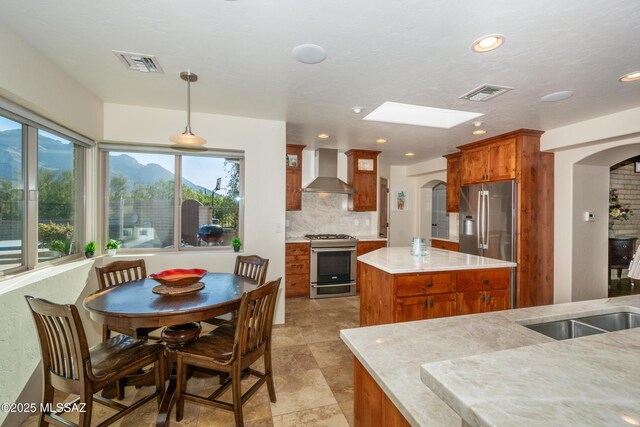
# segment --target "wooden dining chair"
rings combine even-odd
[[[54,389],[79,396],[66,407],[72,407],[74,403],[83,404],[83,411],[79,412],[79,426],[90,426],[94,400],[119,412],[98,425],[103,426],[111,424],[157,396],[159,406],[164,393],[165,379],[164,345],[160,344],[153,344],[124,335],[119,335],[102,342],[96,346],[88,348],[85,332],[76,306],[56,304],[42,299],[26,296],[30,308],[35,322],[42,355],[43,389],[43,404],[53,404]],[[111,384],[151,364],[155,366],[155,390],[129,406],[127,406],[95,394]],[[40,416],[40,427],[50,424],[67,426],[76,425],[60,416],[63,412],[44,411]]]
[[[256,255],[251,255],[247,256],[237,256],[234,270],[234,274],[254,280],[258,283],[258,286],[262,286],[265,282],[268,268],[269,260]],[[228,322],[234,322],[237,317],[237,311],[230,312],[223,317],[218,317],[206,320],[203,322],[218,326]]]
[[[236,426],[243,426],[242,405],[266,382],[271,402],[276,402],[276,395],[273,380],[271,354],[271,337],[273,317],[281,277],[243,295],[236,324],[226,323],[195,341],[177,350],[177,401],[176,420],[180,421],[184,415],[184,399],[234,412]],[[186,392],[187,372],[190,367],[198,367],[226,373],[230,377],[225,380],[216,391],[207,397]],[[258,381],[243,394],[241,388],[242,372],[258,377]],[[232,404],[216,399],[230,386],[232,387]],[[250,366],[264,355],[264,372],[255,371]]]
[[[259,285],[263,285],[265,282],[268,268],[269,260],[256,255],[250,255],[248,256],[237,256],[235,265],[234,274],[255,280]]]
[[[143,259],[128,261],[119,261],[113,262],[102,267],[95,267],[98,280],[99,289],[105,289],[112,286],[120,285],[143,279],[147,277],[145,262]],[[102,333],[103,341],[108,340],[111,336],[111,331],[137,338],[147,339],[150,332],[158,328],[144,328],[110,327],[103,323],[102,328]]]

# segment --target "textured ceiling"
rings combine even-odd
[[[112,0],[18,1],[0,0],[0,20],[105,102],[185,109],[185,86],[177,74],[189,68],[201,78],[192,88],[193,111],[198,111],[287,121],[287,142],[318,146],[381,149],[391,164],[410,164],[452,152],[455,146],[483,138],[471,136],[472,125],[466,123],[449,130],[361,121],[362,117],[386,101],[399,102],[485,113],[487,137],[523,127],[545,130],[640,105],[640,82],[618,83],[617,77],[640,68],[638,37],[640,25],[640,1],[632,0],[445,1],[403,0],[234,0]],[[155,75],[128,71],[110,51],[115,49],[156,55],[166,74]],[[484,83],[510,86],[516,89],[486,103],[470,102],[457,97]],[[291,57],[292,48],[305,42],[323,46],[328,51],[328,60],[316,65],[300,64]],[[506,35],[506,44],[494,51],[478,55],[469,49],[472,41],[491,32]],[[557,103],[540,103],[540,96],[560,90],[575,90],[573,98]],[[356,116],[349,110],[355,105],[365,107],[365,113]],[[331,134],[329,142],[319,142],[315,136],[320,133]],[[375,145],[375,138],[387,138],[388,144]],[[417,154],[409,160],[403,156],[408,150]]]

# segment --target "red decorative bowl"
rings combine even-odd
[[[170,270],[167,270],[149,275],[149,278],[155,280],[163,285],[175,287],[187,286],[198,282],[207,274],[207,270],[201,269],[174,269]]]

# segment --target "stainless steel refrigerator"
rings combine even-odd
[[[460,191],[460,213],[459,252],[491,258],[515,262],[516,258],[516,243],[515,238],[517,221],[516,214],[516,181],[502,181],[496,182],[463,186]],[[512,274],[511,298],[513,307],[516,300],[514,287],[516,270]]]

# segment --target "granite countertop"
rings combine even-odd
[[[521,325],[572,317],[579,314],[592,315],[628,307],[640,312],[640,295],[520,309],[344,330],[340,332],[343,340],[412,426],[461,426],[461,417],[455,412],[460,412],[466,421],[474,425],[509,425],[530,423],[558,425],[566,424],[586,425],[580,417],[576,423],[558,418],[576,394],[584,398],[583,392],[572,387],[570,381],[583,381],[585,392],[605,382],[613,383],[623,375],[628,375],[627,384],[640,377],[637,366],[640,329],[617,332],[565,341],[556,341]],[[528,384],[531,378],[521,378],[529,366],[538,373],[542,368],[550,370],[544,378],[555,380],[549,389],[567,393],[560,399],[547,399],[547,387],[536,392],[540,406],[526,413],[533,401],[524,403],[518,390],[535,390],[537,386]],[[606,425],[621,423],[623,414],[639,420],[638,392],[623,388],[621,394],[610,396],[616,403],[603,412],[609,415],[619,409],[618,419],[607,419]],[[443,388],[433,384],[434,389],[450,403],[451,407],[421,381],[421,368],[424,364],[425,381],[430,374],[449,383],[457,381],[455,390],[445,393]],[[596,400],[586,404],[597,412],[604,392],[596,395]],[[520,409],[521,418],[511,418],[507,411]],[[480,363],[488,367],[486,372],[474,377]],[[594,367],[611,363],[610,372],[601,371]],[[593,349],[606,343],[608,350],[594,353]],[[487,424],[476,422],[490,416]],[[545,413],[555,420],[539,418]]]
[[[389,239],[385,238],[379,237],[375,235],[353,235],[360,241],[386,241]],[[302,236],[289,236],[285,238],[285,243],[308,243],[311,241]]]
[[[450,251],[433,248],[427,248],[427,255],[420,257],[411,256],[411,247],[387,247],[359,256],[357,260],[392,274],[462,270],[517,267],[516,263],[510,262]]]

